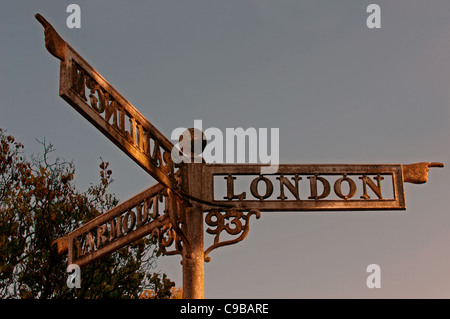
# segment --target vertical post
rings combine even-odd
[[[188,299],[204,299],[204,260],[203,237],[203,213],[201,207],[193,207],[186,210],[186,222],[187,234],[191,244],[191,248],[190,251],[183,250],[183,298]]]
[[[187,207],[185,211],[186,235],[190,243],[190,247],[184,246],[182,255],[183,275],[183,298],[188,299],[204,299],[204,253],[203,230],[203,207],[199,204],[193,203],[192,207]],[[201,197],[202,185],[201,183],[202,179],[203,163],[187,163],[185,166],[185,190],[191,195],[197,197]]]

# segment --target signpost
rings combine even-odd
[[[206,164],[202,181],[205,186],[203,198],[212,203],[219,204],[231,203],[237,208],[244,210],[277,211],[357,210],[370,210],[389,209],[393,210],[406,209],[405,204],[403,184],[403,173],[401,164],[374,165],[369,164],[359,165],[338,164],[334,165],[280,165],[277,174],[260,174],[262,165],[229,165]],[[215,187],[221,180],[226,186],[226,194],[221,194],[217,199],[214,195]],[[237,191],[235,185],[244,177],[249,177],[243,191]],[[348,190],[343,190],[344,184]]]
[[[51,25],[40,15],[36,13],[36,19],[44,26],[46,49],[60,61],[60,96],[72,106],[123,151],[159,182],[137,195],[87,223],[66,236],[55,241],[60,253],[68,253],[69,263],[83,266],[136,240],[148,235],[158,238],[159,247],[165,255],[181,254],[183,269],[183,298],[204,298],[204,261],[210,261],[209,253],[214,249],[239,242],[248,234],[250,216],[260,217],[262,211],[324,211],[405,210],[404,182],[425,184],[429,167],[443,167],[443,163],[425,162],[407,165],[397,164],[366,164],[360,165],[340,164],[332,165],[314,164],[308,165],[290,164],[280,165],[276,173],[262,174],[265,165],[253,164],[206,164],[201,161],[183,162],[172,159],[174,145],[139,112],[68,44],[62,39]],[[204,250],[204,222],[208,225],[206,233],[214,235],[214,243]],[[221,240],[221,234],[227,233],[227,240]]]
[[[50,53],[61,60],[60,67],[60,83],[59,94],[65,100],[123,151],[162,184],[170,188],[176,188],[176,183],[174,176],[176,169],[171,159],[170,153],[173,147],[172,143],[158,130],[129,102],[93,68],[68,44],[60,37],[49,23],[38,13],[35,18],[45,27],[46,39],[46,46]]]
[[[150,234],[159,233],[168,223],[168,213],[160,216],[159,211],[159,203],[163,198],[163,188],[161,184],[156,184],[143,192],[128,200],[85,224],[67,235],[68,251],[68,259],[69,264],[76,264],[81,267],[144,236]]]

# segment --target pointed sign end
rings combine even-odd
[[[437,167],[441,168],[444,167],[444,163],[438,162],[421,162],[419,163],[411,164],[407,165],[403,165],[403,170],[404,182],[407,182],[417,184],[422,184],[428,182],[428,172],[430,167]]]
[[[59,35],[55,30],[51,24],[40,14],[36,12],[35,17],[41,24],[44,28],[45,40],[45,45],[50,54],[61,60],[65,60],[65,51],[66,43]]]
[[[67,252],[68,252],[68,238],[66,237],[61,237],[52,242],[52,246],[56,245],[57,247],[58,254],[63,254]]]

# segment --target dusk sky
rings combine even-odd
[[[0,126],[25,145],[26,154],[38,153],[42,148],[34,139],[45,139],[56,147],[53,155],[73,161],[76,168],[76,184],[83,190],[98,182],[100,158],[109,162],[115,180],[110,189],[122,202],[157,182],[59,96],[59,61],[45,50],[43,29],[33,15],[41,13],[65,40],[167,137],[178,127],[192,127],[195,120],[202,120],[203,128],[279,128],[280,163],[365,164],[443,162],[447,167],[430,169],[428,183],[421,185],[405,184],[406,211],[320,212],[262,212],[260,220],[251,219],[248,237],[238,244],[217,249],[210,253],[211,262],[205,264],[205,298],[450,298],[450,218],[448,182],[450,178],[450,3],[446,0],[340,0],[328,1],[322,0],[132,1],[26,1],[0,0]],[[167,273],[177,286],[182,286],[180,256],[163,256],[158,259],[157,271]],[[381,29],[368,29],[366,8],[373,2],[381,7]],[[68,29],[66,8],[73,2],[81,7],[81,28]],[[366,267],[377,263],[381,269],[381,288],[368,289]],[[205,233],[205,249],[214,237]]]

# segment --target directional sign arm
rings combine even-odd
[[[62,39],[51,25],[40,15],[36,13],[36,18],[45,28],[45,44],[48,51],[54,56],[61,60],[60,73],[60,96],[73,107],[123,151],[157,180],[167,187],[175,189],[179,186],[175,176],[176,171],[171,152],[174,145],[128,101],[66,42]]]
[[[61,60],[64,60],[65,54],[66,43],[59,35],[55,30],[51,24],[40,14],[36,14],[35,16],[38,21],[42,24],[44,28],[45,38],[45,45],[47,49],[52,55]]]
[[[407,165],[403,165],[404,182],[407,182],[417,184],[422,184],[428,182],[428,172],[430,167],[444,167],[444,164],[440,162],[423,162],[419,163],[411,164]]]
[[[406,210],[404,191],[404,183],[423,183],[427,181],[427,174],[429,167],[443,167],[443,163],[431,162],[423,162],[409,165],[392,164],[280,164],[277,173],[269,174],[260,173],[265,165],[257,164],[206,164],[203,171],[203,199],[215,205],[232,204],[236,210],[285,211],[384,210]]]
[[[93,219],[67,235],[54,241],[52,245],[57,245],[58,253],[62,254],[68,252],[69,260],[69,264],[74,263],[83,266],[99,258],[139,239],[147,235],[155,233],[159,235],[159,230],[163,227],[167,227],[170,223],[168,214],[159,215],[159,203],[162,203],[164,186],[160,184],[156,184],[117,206]]]

